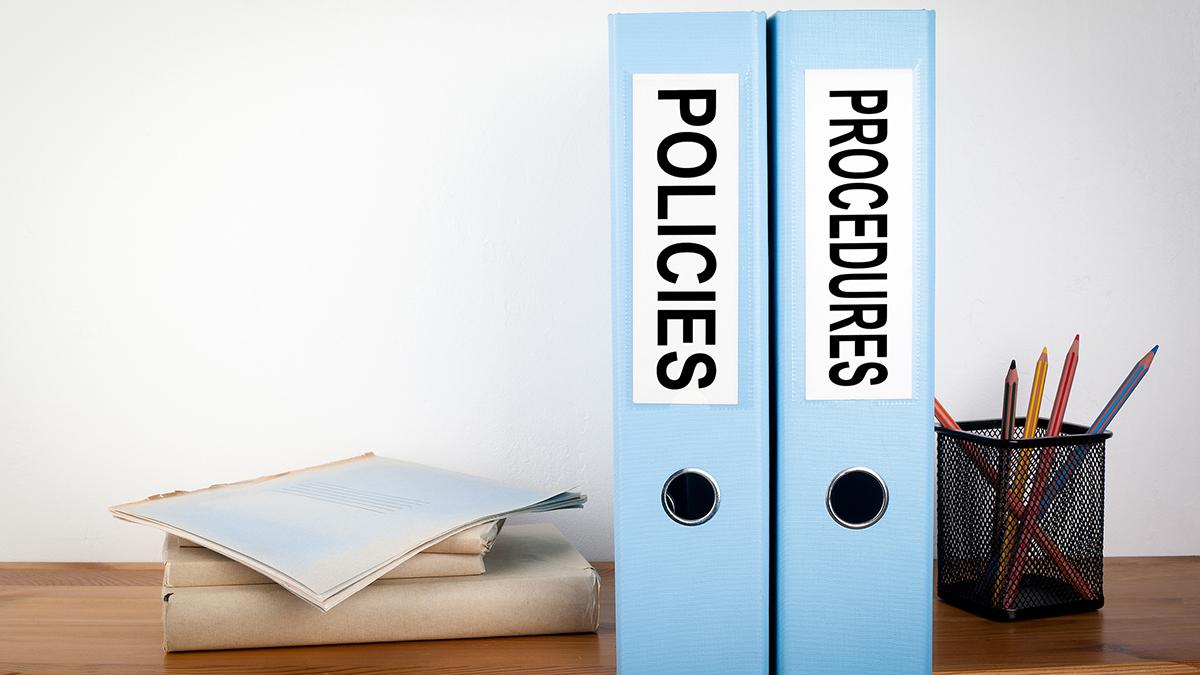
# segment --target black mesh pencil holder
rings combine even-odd
[[[1046,419],[1039,420],[1035,438],[1023,439],[1024,418],[1017,418],[1013,441],[1000,440],[1000,419],[961,422],[962,431],[937,426],[938,595],[943,601],[987,618],[1003,621],[1050,616],[1099,609],[1103,604],[1103,524],[1105,443],[1112,433],[1085,435],[1086,427],[1064,423],[1062,436],[1045,438]]]

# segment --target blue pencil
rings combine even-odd
[[[1158,349],[1156,345],[1139,360],[1089,428],[1085,434],[1099,434],[1104,432],[1148,371]],[[1075,452],[1067,463],[1061,468],[1043,497],[1040,505],[1043,509],[1063,485],[1083,456],[1083,451],[1081,446]]]

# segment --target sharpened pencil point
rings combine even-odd
[[[1156,354],[1159,347],[1160,346],[1156,344],[1152,349],[1151,352],[1152,353]]]
[[[1013,369],[1017,368],[1016,367],[1015,359],[1013,359],[1010,364],[1010,370]]]

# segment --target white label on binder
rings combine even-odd
[[[634,74],[632,84],[632,363],[633,403],[710,404],[736,404],[738,400],[739,150],[738,73],[713,74]]]
[[[805,70],[804,206],[805,232],[805,399],[812,400],[908,399],[912,397],[913,303],[913,71],[906,69],[834,70]]]

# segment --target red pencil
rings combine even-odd
[[[1065,411],[1073,383],[1079,356],[1079,336],[1077,333],[1065,358],[1047,430],[1046,436],[1055,436],[1060,434],[1065,415]]]

